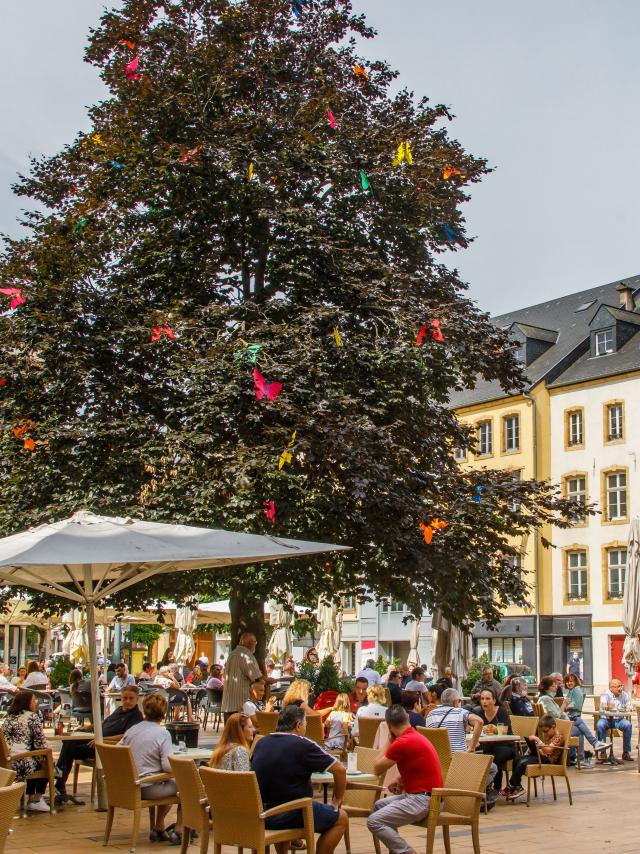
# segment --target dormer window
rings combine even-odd
[[[595,333],[595,355],[599,356],[609,354],[614,352],[614,331],[612,328],[604,330]]]

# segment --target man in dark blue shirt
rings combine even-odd
[[[344,834],[348,819],[341,806],[346,784],[346,770],[338,760],[313,741],[305,737],[306,727],[306,714],[298,705],[287,705],[280,714],[276,732],[265,736],[258,741],[253,752],[251,766],[256,775],[265,810],[299,798],[312,797],[311,773],[327,771],[333,775],[334,796],[331,805],[313,801],[314,830],[321,835],[316,845],[316,854],[331,854],[338,845]],[[271,830],[299,826],[302,822],[299,810],[270,817],[266,821],[266,827]],[[286,854],[290,842],[276,844],[277,854]]]

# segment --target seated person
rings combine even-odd
[[[597,754],[603,750],[608,750],[611,746],[604,741],[599,741],[593,734],[581,716],[582,709],[584,702],[585,694],[580,677],[574,673],[569,673],[564,678],[566,693],[563,702],[562,709],[573,723],[572,736],[577,734],[579,739],[579,761],[590,764],[585,755],[584,746],[585,738]]]
[[[415,728],[418,726],[426,726],[426,720],[422,713],[421,696],[420,692],[415,692],[404,690],[401,693],[401,704],[409,716],[410,725]]]
[[[497,726],[506,726],[506,734],[512,734],[510,717],[506,709],[498,704],[498,698],[491,688],[483,688],[480,693],[480,704],[474,711],[482,720],[484,730],[489,734],[498,734]],[[507,763],[515,758],[515,750],[514,745],[507,742],[495,742],[482,744],[482,751],[493,756],[493,761],[498,769],[494,781],[494,788],[499,793],[502,787],[502,774]]]
[[[420,667],[416,667],[411,672],[411,678],[405,686],[405,690],[416,691],[426,694],[428,689],[426,683],[425,670]]]
[[[2,666],[0,669],[0,692],[7,692],[13,694],[18,691],[18,687],[24,687],[24,682],[19,686],[13,683],[15,681],[10,680],[8,675],[10,672],[8,667]],[[25,671],[25,668],[20,668],[19,671]],[[24,678],[26,678],[26,672]]]
[[[6,715],[0,726],[8,747],[10,756],[36,750],[46,749],[48,745],[44,733],[41,719],[37,712],[38,703],[33,691],[26,689],[20,689],[13,696]],[[13,762],[9,759],[8,766],[16,773],[16,782],[26,781],[27,808],[29,811],[50,813],[50,808],[42,797],[48,782],[46,778],[26,779],[32,774],[42,769],[45,758],[41,757],[26,756]]]
[[[492,666],[487,666],[483,668],[481,677],[474,685],[471,692],[471,701],[473,705],[478,705],[480,701],[480,693],[483,689],[488,688],[494,692],[497,699],[502,689],[502,685],[494,678]]]
[[[388,674],[388,678],[386,684],[386,686],[389,691],[391,702],[392,705],[401,703],[402,690],[400,686],[400,680],[401,678],[399,670],[393,668]]]
[[[387,710],[386,701],[386,692],[384,686],[380,684],[369,684],[367,691],[367,704],[360,707],[357,711],[352,729],[352,737],[357,738],[359,734],[359,721],[363,718],[377,718],[384,719]]]
[[[27,670],[25,666],[18,667],[17,675],[10,680],[11,684],[17,687],[21,687],[27,675]],[[5,683],[8,678],[6,673],[0,673],[0,689],[4,688],[3,687],[3,683]]]
[[[205,685],[205,689],[222,691],[224,686],[222,670],[219,664],[212,664],[209,670],[209,675]]]
[[[276,732],[263,736],[254,748],[251,766],[256,775],[265,810],[298,798],[313,797],[311,773],[329,771],[334,777],[332,804],[324,804],[314,800],[312,805],[315,832],[320,834],[316,847],[317,854],[332,854],[342,838],[348,821],[346,813],[340,808],[346,785],[346,769],[337,759],[305,736],[306,728],[306,715],[302,707],[288,704],[280,713]],[[303,821],[299,812],[286,812],[266,819],[266,828],[272,830],[300,826]],[[287,854],[289,842],[276,844],[277,854]]]
[[[442,683],[434,683],[427,686],[427,692],[421,694],[421,702],[423,706],[422,714],[426,716],[434,709],[438,707],[441,703],[441,696],[445,689],[445,685]]]
[[[632,722],[623,717],[619,717],[602,715],[598,720],[596,725],[599,742],[605,742],[608,729],[614,728],[620,730],[623,735],[623,747],[622,760],[627,761],[633,761],[631,754]],[[621,682],[617,679],[612,679],[609,684],[609,690],[600,696],[600,709],[616,711],[631,708],[631,701],[628,694],[624,690]]]
[[[198,686],[202,684],[203,678],[203,674],[201,668],[196,664],[191,672],[185,677],[184,682],[191,685]]]
[[[332,709],[325,721],[325,728],[329,731],[325,741],[325,747],[330,750],[343,750],[345,746],[345,742],[349,732],[349,726],[353,719],[350,710],[350,706],[349,695],[345,693],[340,693],[336,699]]]
[[[152,662],[148,661],[145,661],[142,666],[142,670],[137,674],[136,678],[138,682],[147,681],[151,681],[154,676],[154,668]]]
[[[120,745],[130,745],[138,776],[143,782],[145,777],[165,772],[172,773],[168,757],[174,752],[170,733],[160,724],[164,723],[167,712],[167,701],[159,691],[146,696],[143,702],[144,720],[130,727],[121,739]],[[182,815],[180,806],[178,806],[176,825],[168,834],[165,828],[165,819],[172,806],[156,806],[154,826],[149,837],[151,842],[166,841],[179,845],[182,841]],[[177,795],[177,786],[174,778],[145,785],[142,781],[141,794],[142,801],[168,798]]]
[[[527,684],[522,678],[513,678],[510,683],[512,691],[509,703],[511,714],[518,716],[525,716],[529,717],[534,716],[533,704],[529,698],[527,691]]]
[[[275,704],[275,698],[270,698],[265,704],[264,699],[266,688],[263,678],[251,683],[249,698],[243,705],[242,714],[250,718],[255,729],[259,729],[255,712],[262,711],[272,712]]]
[[[226,721],[222,735],[209,761],[209,767],[231,771],[250,771],[250,748],[254,739],[255,731],[251,718],[241,713],[232,713]]]
[[[48,685],[48,677],[40,668],[38,661],[30,661],[27,670],[27,675],[21,687],[24,689],[36,690],[41,689],[46,689]]]
[[[525,738],[531,752],[517,761],[514,765],[512,774],[506,792],[507,799],[513,801],[523,796],[525,791],[520,783],[528,765],[539,763],[537,747],[541,755],[540,761],[544,764],[560,764],[562,757],[562,751],[564,747],[564,740],[561,734],[556,729],[556,719],[549,715],[543,715],[540,719],[538,727],[542,737],[534,736]]]
[[[350,710],[352,714],[356,714],[359,708],[367,703],[367,696],[368,680],[364,677],[356,678],[354,689],[349,693],[350,705]]]
[[[95,743],[90,734],[86,741],[75,740],[63,741],[60,753],[55,766],[55,785],[57,792],[56,803],[63,803],[69,800],[77,804],[83,803],[68,795],[66,791],[66,782],[76,759],[95,759]],[[138,701],[139,691],[137,686],[128,685],[122,690],[121,705],[102,722],[103,738],[121,735],[125,733],[129,728],[142,721],[143,717],[138,707]]]
[[[181,684],[176,681],[174,672],[170,665],[159,667],[159,671],[152,681],[152,684],[161,688],[169,693],[169,704],[172,706],[185,706],[187,710],[187,720],[192,722],[193,718],[190,700],[187,694],[181,690]]]
[[[110,682],[108,686],[109,692],[120,692],[125,686],[134,685],[136,684],[135,679],[131,674],[128,674],[126,665],[122,662],[121,662],[116,665],[116,674]]]
[[[315,714],[309,703],[309,699],[311,691],[311,684],[308,680],[302,679],[295,679],[290,684],[282,700],[282,708],[295,703],[301,706],[306,714]]]

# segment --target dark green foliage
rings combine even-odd
[[[125,633],[126,638],[130,638],[134,643],[143,645],[148,648],[166,631],[165,627],[155,624],[148,625],[142,624],[140,625],[132,625],[127,633]]]
[[[482,676],[482,672],[484,668],[490,665],[490,660],[485,652],[479,658],[473,659],[471,667],[466,676],[461,681],[462,692],[464,696],[470,696],[472,689],[475,684]],[[502,682],[500,668],[493,666],[493,676],[498,682]]]
[[[71,661],[66,656],[59,656],[56,660],[50,675],[50,680],[52,688],[62,687],[64,688],[68,688],[70,683],[70,674],[74,667]]]
[[[405,91],[389,94],[396,75],[384,62],[368,63],[356,54],[354,37],[374,36],[345,0],[312,0],[295,22],[288,0],[123,0],[118,11],[106,12],[85,54],[109,86],[110,98],[90,109],[94,133],[76,138],[55,157],[35,161],[15,191],[45,206],[45,212],[26,215],[30,236],[8,242],[0,270],[2,285],[23,288],[27,301],[0,321],[0,376],[8,381],[0,389],[0,529],[4,534],[67,515],[78,509],[350,544],[354,551],[324,562],[301,561],[164,577],[127,590],[114,604],[142,606],[159,598],[232,597],[234,636],[244,624],[256,631],[263,651],[262,601],[288,588],[302,601],[367,590],[406,601],[415,615],[437,604],[457,622],[484,618],[490,626],[506,604],[523,604],[529,592],[509,558],[520,535],[562,513],[575,517],[575,505],[561,501],[548,485],[514,481],[508,472],[461,473],[451,451],[472,441],[447,407],[449,391],[471,385],[478,374],[513,389],[522,379],[506,336],[466,297],[459,277],[436,261],[452,228],[460,247],[467,241],[460,205],[487,168],[446,134],[447,109]],[[283,382],[276,402],[255,400],[253,360],[267,380]],[[446,341],[414,344],[419,327],[439,319]],[[35,451],[28,451],[10,429],[29,418],[34,422]],[[426,546],[417,523],[443,517],[451,523]],[[410,140],[415,165],[390,165],[401,141]],[[292,462],[279,471],[276,463],[296,430]],[[127,79],[124,67],[139,54],[141,78]],[[169,326],[176,336],[151,340],[155,326]],[[276,522],[266,521],[263,502],[275,501]],[[356,62],[369,71],[364,85],[352,73]],[[443,168],[451,164],[464,174],[443,180]],[[360,188],[359,169],[372,181],[370,194]],[[484,485],[482,504],[472,502],[474,485]],[[328,127],[327,108],[337,117],[338,130]],[[135,40],[135,53],[120,40]]]
[[[311,695],[316,698],[325,691],[349,692],[353,689],[353,680],[340,678],[335,661],[332,657],[326,656],[318,666],[305,661],[301,662],[296,671],[296,678],[309,681],[311,685]]]

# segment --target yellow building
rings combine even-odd
[[[634,290],[640,287],[640,275],[622,283],[616,282],[493,318],[496,325],[509,331],[516,345],[516,354],[525,367],[527,382],[524,393],[508,394],[495,382],[479,381],[474,388],[452,395],[451,403],[461,422],[475,426],[477,451],[465,455],[461,451],[456,455],[461,464],[476,469],[508,469],[518,478],[548,480],[552,477],[552,432],[550,387],[572,365],[589,356],[593,334],[591,327],[595,315],[601,306],[628,306]],[[520,543],[522,569],[531,592],[529,609],[508,609],[499,625],[492,631],[481,622],[473,628],[475,653],[487,652],[492,661],[519,662],[529,665],[537,676],[554,671],[566,672],[567,649],[584,649],[585,681],[591,684],[592,640],[591,616],[584,613],[569,616],[554,613],[554,573],[552,567],[552,549],[542,547],[542,537],[553,542],[554,530],[544,529]]]

